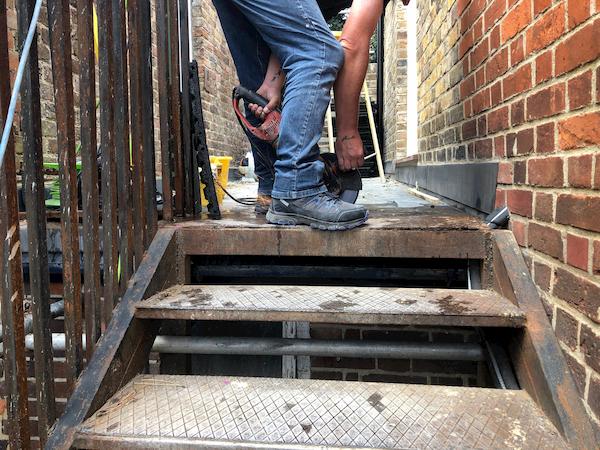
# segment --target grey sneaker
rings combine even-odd
[[[304,224],[316,229],[334,231],[348,230],[361,225],[368,220],[368,210],[362,206],[345,202],[326,192],[309,197],[290,200],[273,199],[271,206],[266,217],[268,222],[280,225],[293,225]]]

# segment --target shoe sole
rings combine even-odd
[[[291,226],[302,225],[308,225],[312,228],[325,231],[343,231],[355,228],[365,223],[368,219],[368,212],[365,212],[364,217],[351,221],[343,222],[333,222],[323,221],[301,215],[282,213],[275,213],[270,210],[267,213],[266,218],[268,222],[277,225]]]

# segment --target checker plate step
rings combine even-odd
[[[469,326],[490,326],[519,327],[524,325],[525,316],[516,306],[496,292],[481,290],[391,288],[387,287],[311,286],[198,285],[179,285],[164,291],[137,305],[136,316],[142,318],[202,320],[301,321],[328,323]]]
[[[81,448],[286,448],[418,448],[515,448],[538,449],[567,448],[561,436],[524,391],[421,385],[287,379],[207,377],[163,375],[141,375],[131,381],[78,429],[75,445]]]

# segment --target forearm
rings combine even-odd
[[[340,41],[344,49],[345,55],[344,65],[340,71],[334,86],[336,110],[336,125],[339,138],[357,131],[359,100],[369,61],[370,40],[383,9],[383,0],[354,0],[348,19],[344,27]]]
[[[272,53],[271,53],[263,85],[276,86],[282,87],[285,79],[280,63],[277,57]]]

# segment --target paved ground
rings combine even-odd
[[[431,206],[430,202],[411,193],[409,187],[399,182],[392,180],[388,180],[384,183],[377,178],[371,178],[369,179],[363,179],[363,189],[359,195],[357,203],[373,208],[381,209],[384,208],[413,208],[427,206]],[[228,191],[237,198],[255,198],[257,190],[257,183],[253,182],[239,181],[228,184]],[[226,196],[223,205],[223,210],[236,209],[240,206]]]

